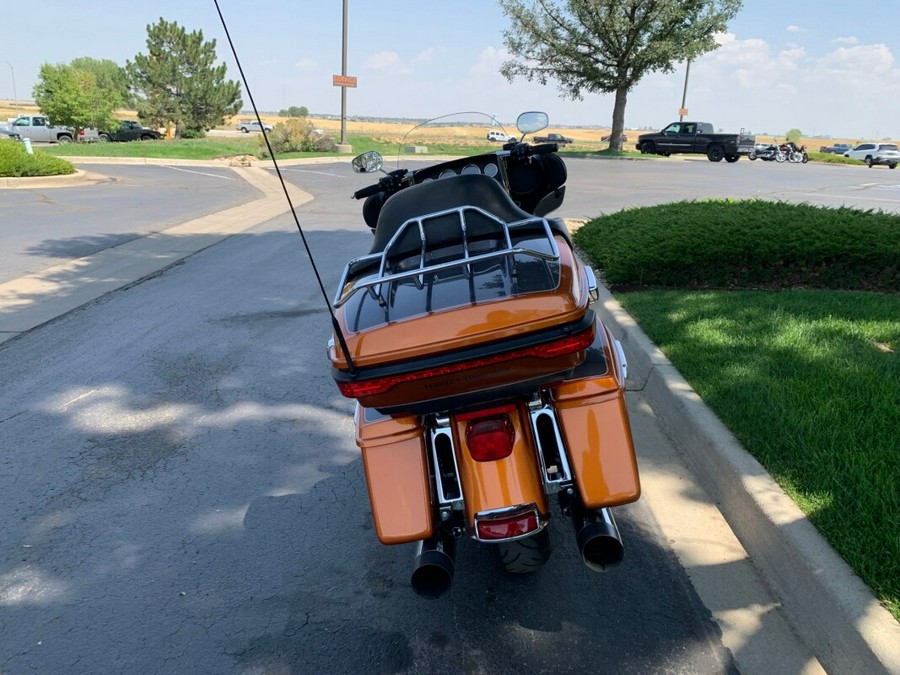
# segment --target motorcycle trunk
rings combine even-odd
[[[343,394],[357,400],[356,426],[378,538],[386,544],[433,540],[451,531],[488,542],[504,542],[535,534],[548,524],[551,497],[558,495],[566,508],[582,514],[637,500],[641,491],[624,400],[625,361],[617,344],[589,307],[596,289],[593,275],[574,252],[564,224],[505,209],[475,197],[500,187],[485,176],[462,176],[439,181],[446,185],[465,178],[466,204],[398,222],[386,246],[347,264],[334,305],[353,368],[333,339],[329,349],[334,376]],[[436,183],[409,188],[391,198],[426,205]]]

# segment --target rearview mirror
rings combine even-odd
[[[381,154],[376,151],[368,151],[352,159],[352,167],[355,173],[370,173],[378,171],[383,167],[383,158]]]
[[[532,111],[521,113],[517,119],[516,125],[519,131],[525,134],[535,133],[544,129],[549,125],[549,117],[546,112]]]

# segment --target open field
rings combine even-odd
[[[372,122],[347,119],[347,134],[358,134],[378,138],[391,143],[399,143],[414,124],[407,122]],[[552,126],[547,131],[557,131],[575,140],[574,146],[581,149],[602,150],[608,145],[599,140],[604,136],[611,133],[609,127],[560,127]],[[488,127],[473,126],[473,127],[438,128],[416,132],[417,138],[439,138],[456,142],[471,139],[473,143],[485,139]],[[803,137],[800,142],[811,152],[817,152],[821,146],[828,146],[838,143],[856,144],[876,139],[854,138],[842,138],[824,139]],[[313,125],[335,136],[340,133],[340,119],[318,118],[313,116],[309,118]],[[16,107],[12,100],[0,99],[0,121],[16,116]],[[239,113],[218,129],[235,129],[239,120],[252,117],[251,113]],[[31,102],[18,102],[19,114],[39,114],[39,109]],[[640,134],[648,130],[626,130],[628,141],[625,149],[633,149],[634,142]],[[261,114],[263,121],[273,125],[286,119],[276,115]],[[767,143],[783,140],[783,136],[771,136],[757,135],[757,142]],[[134,111],[121,110],[116,115],[122,119],[135,119],[136,115]],[[514,122],[504,126],[509,131],[514,132]]]

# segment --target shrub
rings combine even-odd
[[[748,200],[732,201],[680,202],[660,206],[636,208],[596,218],[575,233],[575,241],[601,269],[606,282],[615,286],[653,286],[699,288],[822,288],[900,292],[900,216],[883,212]]]
[[[329,136],[316,132],[311,122],[305,119],[292,119],[278,123],[268,135],[272,150],[276,154],[282,154],[294,152],[332,152],[337,148],[334,140]],[[261,157],[269,157],[269,152],[264,139],[261,135],[259,139]]]
[[[65,175],[75,173],[75,167],[68,161],[45,153],[39,150],[35,151],[32,156],[27,153],[22,143],[3,140],[0,144],[0,177],[30,177],[60,175]]]

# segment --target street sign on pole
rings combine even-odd
[[[688,109],[686,108],[680,108],[679,111],[679,115],[682,116],[687,116],[688,114]]]
[[[357,87],[357,76],[333,75],[333,86],[349,87],[353,88]]]

